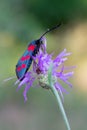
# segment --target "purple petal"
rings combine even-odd
[[[27,94],[26,96],[27,92],[31,86],[29,84],[27,85],[26,86],[23,93],[25,103],[27,100]]]
[[[58,73],[57,71],[55,74],[59,79],[60,79],[71,87],[72,87],[72,85],[68,80],[73,74],[73,72],[70,72],[63,74],[64,67],[62,67],[61,70],[62,71]]]
[[[56,82],[56,87],[55,85],[56,89],[59,89],[60,87],[61,91],[62,92],[63,92],[67,94],[69,93],[66,91],[66,88],[65,90],[59,82]]]
[[[71,77],[74,73],[73,71],[71,72],[69,72],[62,75],[67,79]]]
[[[29,83],[28,82],[25,88],[23,94],[25,103],[27,100],[27,93],[29,89],[32,85],[35,79],[36,78],[32,78]]]
[[[72,84],[67,80],[63,77],[60,77],[60,79],[71,87],[72,87]]]
[[[33,62],[33,71],[36,72],[37,63],[34,61]]]
[[[60,65],[65,61],[67,60],[67,57],[65,57],[71,54],[72,53],[66,53],[66,49],[63,50],[65,51],[63,51],[55,58],[53,62],[54,62],[55,66],[59,66]]]
[[[18,91],[22,86],[23,85],[29,82],[30,82],[30,81],[32,77],[32,73],[31,72],[27,72],[25,75],[25,77],[19,84],[17,90]]]
[[[21,85],[27,84],[25,83],[29,80],[26,78],[24,78],[20,83],[18,86],[17,91],[23,86]]]
[[[66,49],[65,49],[57,56],[60,58],[67,56],[68,56],[72,53],[66,53]]]

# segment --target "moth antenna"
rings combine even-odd
[[[39,37],[41,38],[49,32],[58,28],[59,26],[60,28],[61,23],[60,23],[54,27],[50,28],[52,29],[47,29],[47,31],[41,35],[43,36]]]

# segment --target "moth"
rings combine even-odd
[[[19,80],[22,81],[24,79],[25,75],[30,67],[32,63],[33,59],[32,57],[35,57],[36,55],[39,51],[41,45],[44,44],[44,38],[43,40],[44,35],[45,35],[49,32],[59,27],[61,24],[58,24],[58,25],[52,28],[47,30],[46,32],[42,34],[40,38],[37,40],[32,41],[28,46],[24,53],[18,61],[16,66],[16,70],[14,71],[16,71],[16,75]]]

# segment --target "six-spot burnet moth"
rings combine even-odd
[[[44,44],[44,41],[43,36],[49,32],[59,27],[61,24],[58,24],[58,25],[50,29],[49,29],[37,40],[32,41],[28,46],[27,49],[22,56],[18,61],[17,65],[16,66],[16,73],[17,77],[21,82],[25,76],[25,75],[29,68],[33,60],[33,58],[39,51],[39,47],[40,49],[41,44]]]

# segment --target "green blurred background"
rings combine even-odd
[[[50,91],[45,90],[41,88],[31,88],[28,93],[28,100],[25,104],[22,94],[24,87],[18,93],[16,91],[17,86],[13,86],[16,79],[6,82],[2,81],[7,78],[15,75],[15,66],[19,58],[22,54],[26,48],[29,42],[35,39],[38,39],[45,30],[52,27],[62,21],[62,26],[58,29],[46,35],[47,41],[47,49],[49,53],[55,52],[55,56],[65,48],[70,52],[72,52],[72,54],[69,58],[67,65],[76,65],[75,73],[72,79],[70,80],[73,84],[73,88],[71,89],[66,86],[67,91],[69,91],[68,95],[64,94],[65,101],[64,102],[64,107],[70,123],[72,130],[87,130],[87,71],[87,0],[53,0],[55,1],[47,0],[0,0],[0,130],[59,130],[66,130],[66,127],[59,109],[56,102],[55,98]]]

